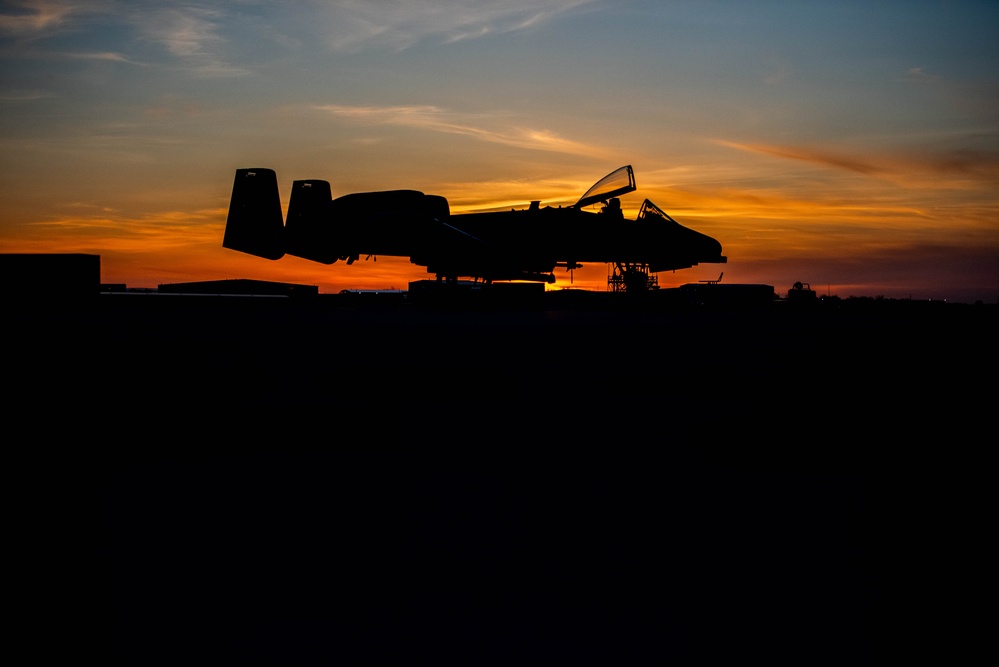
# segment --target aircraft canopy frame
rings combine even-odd
[[[586,191],[573,207],[579,209],[600,202],[605,202],[610,198],[635,191],[636,187],[634,173],[631,165],[626,165],[615,170],[598,181]]]

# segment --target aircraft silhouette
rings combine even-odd
[[[328,180],[295,180],[284,224],[276,172],[261,167],[236,170],[222,247],[276,261],[287,254],[328,265],[342,259],[350,265],[360,257],[401,256],[450,283],[464,277],[487,282],[516,280],[555,283],[554,269],[574,270],[588,263],[613,263],[623,277],[687,268],[700,263],[726,263],[719,241],[681,225],[646,198],[635,221],[624,219],[618,196],[636,190],[633,168],[626,164],[599,180],[572,206],[540,207],[540,201],[532,201],[527,209],[451,215],[446,198],[413,190],[396,190],[354,193],[333,198]],[[645,285],[645,281],[625,280],[628,286]],[[600,211],[583,210],[601,203]]]

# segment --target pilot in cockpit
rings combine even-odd
[[[601,213],[609,217],[619,218],[623,218],[623,213],[621,207],[619,198],[613,197],[615,198],[610,198],[606,205],[602,208]]]

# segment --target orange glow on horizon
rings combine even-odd
[[[621,197],[626,216],[633,219],[646,196],[683,225],[718,239],[729,263],[699,266],[658,275],[661,288],[725,276],[724,282],[772,283],[779,291],[797,280],[841,286],[856,294],[936,293],[927,286],[858,281],[850,275],[866,264],[875,268],[889,259],[910,256],[917,262],[932,246],[940,244],[940,219],[959,217],[962,241],[980,244],[986,257],[996,243],[989,217],[997,214],[993,207],[952,209],[943,202],[937,210],[925,204],[918,206],[899,197],[871,196],[850,201],[828,194],[792,195],[776,190],[726,188],[712,191],[686,184],[644,194],[634,193]],[[361,258],[349,267],[344,261],[325,265],[289,256],[274,262],[221,247],[228,208],[207,208],[190,211],[171,210],[139,217],[118,217],[108,214],[20,222],[17,240],[0,239],[0,252],[55,252],[99,254],[102,258],[102,281],[152,289],[161,284],[242,278],[316,285],[322,293],[335,293],[345,289],[405,289],[409,282],[434,278],[425,269],[399,257]],[[526,208],[530,200],[524,181],[443,187],[453,213]],[[609,265],[588,265],[570,272],[556,268],[556,282],[546,289],[574,288],[601,291],[608,289]],[[564,205],[571,205],[585,188],[579,181],[545,184],[565,196]],[[811,266],[840,266],[832,276],[826,268],[819,276]],[[905,279],[918,279],[917,270],[904,275]]]

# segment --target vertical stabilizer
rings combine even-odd
[[[331,204],[332,199],[330,182],[322,180],[296,180],[293,184],[289,205],[286,229],[286,252],[291,255],[326,264],[331,264],[337,261],[341,245],[333,235],[338,230],[332,217]]]
[[[284,229],[279,190],[275,170],[258,168],[254,169],[238,169],[236,172],[223,241],[223,247],[273,260],[279,259],[284,256]]]

